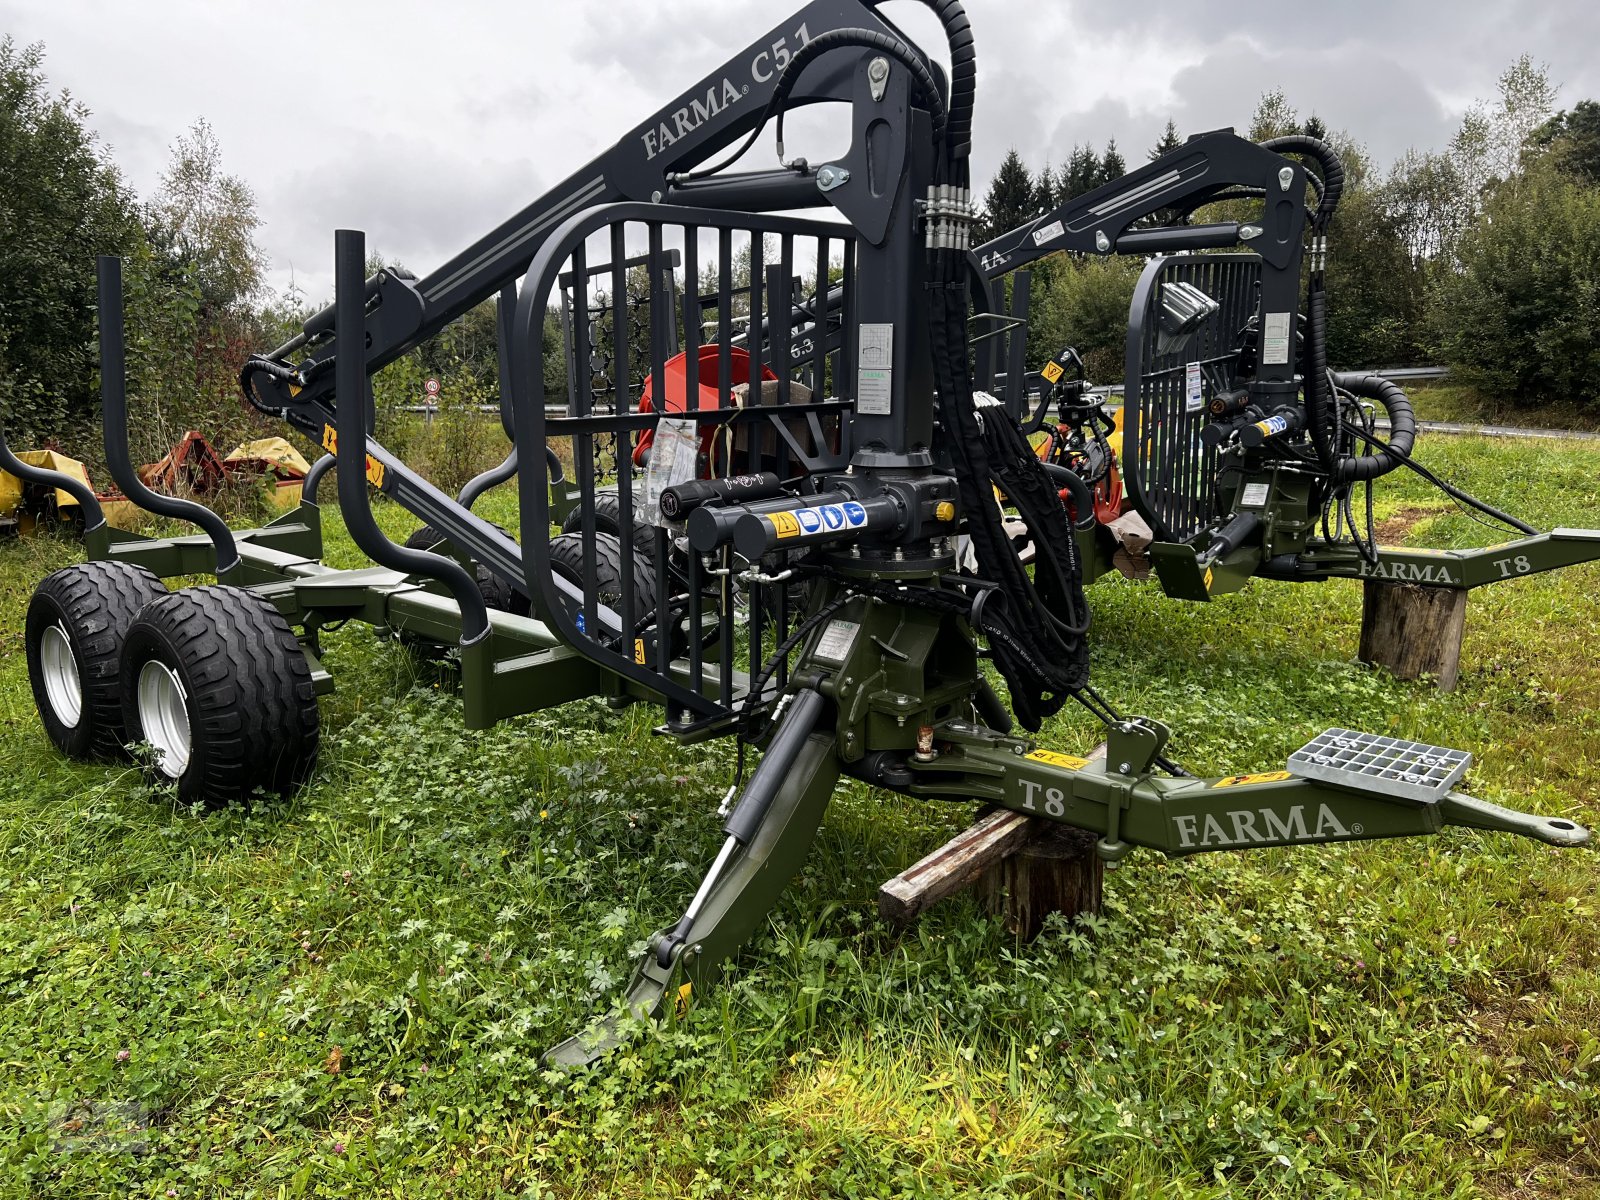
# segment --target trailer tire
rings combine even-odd
[[[622,594],[622,543],[614,533],[598,531],[595,536],[594,575],[598,602],[620,611]],[[568,533],[554,537],[549,544],[550,561],[555,571],[572,583],[583,586],[585,571],[582,535]],[[633,548],[633,579],[634,613],[641,619],[654,611],[656,596],[656,576],[651,558]]]
[[[602,489],[595,493],[593,499],[594,525],[597,532],[604,532],[620,538],[623,526],[619,493],[613,489]],[[656,542],[656,527],[637,518],[638,506],[636,503],[632,539],[635,549],[649,559],[653,559]],[[582,506],[570,511],[562,524],[562,534],[576,534],[582,531]]]
[[[470,567],[485,605],[492,610],[512,613],[521,616],[529,615],[531,608],[530,599],[519,590],[496,575],[481,563],[469,559]],[[453,548],[446,537],[430,525],[424,525],[411,534],[404,543],[406,548],[433,552],[435,547],[442,547],[439,552],[450,553]],[[509,537],[507,531],[497,524],[495,528]]]
[[[126,734],[120,686],[120,657],[127,631],[147,602],[168,593],[158,577],[145,568],[122,562],[94,561],[67,567],[44,578],[35,590],[25,616],[25,648],[32,692],[48,738],[64,754],[74,759],[113,758],[125,755]]]
[[[130,736],[147,741],[158,750],[150,772],[157,778],[175,782],[181,802],[220,805],[241,800],[257,789],[285,795],[305,781],[315,764],[320,735],[318,706],[309,665],[289,624],[270,602],[245,589],[222,585],[191,588],[159,597],[146,605],[128,631],[122,650],[121,672],[124,719]]]

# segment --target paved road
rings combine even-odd
[[[1449,422],[1421,421],[1418,428],[1424,432],[1495,437],[1590,441],[1600,440],[1600,432],[1591,432],[1497,425],[1477,425]],[[1387,421],[1380,420],[1376,423],[1379,429],[1387,430],[1389,426]]]

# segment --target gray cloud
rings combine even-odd
[[[147,196],[155,187],[172,141],[202,114],[218,133],[227,167],[255,188],[275,284],[294,278],[314,298],[327,292],[333,227],[364,227],[373,246],[421,272],[430,271],[601,152],[686,87],[736,55],[793,9],[767,0],[640,0],[511,6],[479,0],[447,7],[422,0],[277,0],[152,0],[138,7],[99,0],[0,0],[0,27],[22,42],[45,41],[49,79],[84,100],[133,185]],[[1137,5],[1071,0],[973,0],[968,6],[978,40],[980,80],[973,167],[984,182],[1012,144],[1034,165],[1064,162],[1074,143],[1116,140],[1130,163],[1138,163],[1170,116],[1183,132],[1246,123],[1262,91],[1280,86],[1304,116],[1312,111],[1361,140],[1382,164],[1410,146],[1442,146],[1471,98],[1490,95],[1497,74],[1523,50],[1548,63],[1564,104],[1600,94],[1600,6],[1589,0],[1350,0],[1335,6],[1281,6],[1265,16],[1220,0],[1149,0]],[[936,22],[922,4],[895,0],[882,11],[912,39],[944,58]],[[813,113],[793,125],[799,153],[834,149],[838,132],[827,114]]]

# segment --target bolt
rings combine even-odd
[[[661,203],[664,194],[659,190],[652,191],[651,199],[653,203]]]
[[[1288,191],[1292,184],[1294,176],[1293,168],[1289,167],[1283,167],[1278,173],[1278,178],[1281,190]]]
[[[1111,248],[1111,242],[1106,233],[1102,230],[1097,230],[1095,236],[1095,243],[1097,250],[1103,253],[1109,252]]]
[[[1126,774],[1131,773],[1131,763],[1125,761],[1119,764],[1119,773]]]
[[[889,71],[889,65],[886,59],[882,57],[876,57],[869,63],[868,78],[874,82],[881,82],[886,79]]]

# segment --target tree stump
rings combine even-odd
[[[1008,929],[1022,940],[1033,940],[1043,928],[1046,917],[1057,911],[1068,917],[1101,910],[1104,866],[1096,851],[1098,834],[1030,817],[1031,836],[1017,851],[993,864],[980,879],[977,890],[987,911],[1003,918]]]
[[[1433,676],[1440,691],[1453,691],[1458,679],[1468,595],[1465,589],[1444,588],[1366,579],[1364,585],[1362,626],[1359,655],[1362,662],[1386,668],[1399,679],[1410,680],[1425,675]]]

